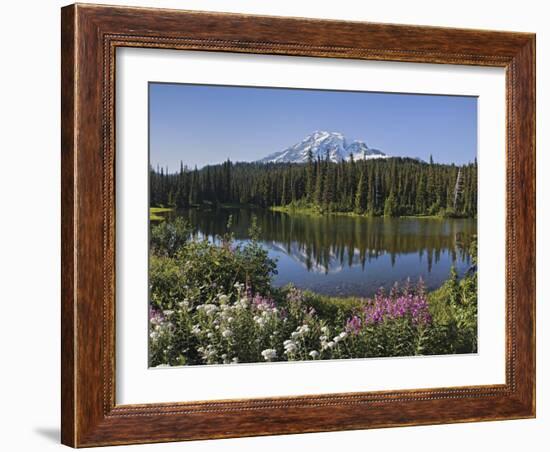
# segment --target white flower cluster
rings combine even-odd
[[[292,354],[296,352],[298,347],[296,343],[292,340],[285,340],[283,343],[283,344],[285,351],[284,353],[287,354]]]
[[[225,329],[222,333],[222,337],[226,338],[230,338],[233,334],[231,330],[227,329]]]
[[[277,354],[275,349],[266,349],[262,351],[261,354],[264,358],[267,361],[271,361],[277,357]]]
[[[258,325],[261,328],[265,327],[268,322],[273,318],[276,317],[277,312],[276,309],[267,309],[260,311],[260,315],[255,315],[253,319]]]
[[[218,306],[214,304],[202,304],[204,305],[200,305],[195,309],[200,312],[204,312],[205,314],[210,316],[211,315],[215,313],[219,310]]]
[[[337,343],[343,340],[348,336],[347,332],[343,331],[338,335],[333,338],[333,340],[336,344]]]
[[[300,326],[292,333],[291,334],[291,338],[296,340],[297,339],[301,338],[309,332],[310,330],[309,326],[306,324]]]
[[[249,305],[249,302],[247,298],[245,297],[243,297],[239,299],[236,304],[237,307],[243,309],[247,309]]]
[[[320,355],[318,351],[314,350],[313,350],[309,352],[309,356],[313,358],[311,359],[317,359]]]

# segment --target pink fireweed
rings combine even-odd
[[[163,312],[152,307],[150,307],[149,312],[149,320],[151,325],[153,326],[161,324],[164,320],[164,317]]]
[[[275,308],[276,306],[274,300],[268,297],[265,297],[259,294],[256,294],[252,299],[252,305],[257,309],[261,311],[266,310],[271,310]]]
[[[363,311],[365,324],[369,325],[382,323],[388,320],[392,320],[409,317],[414,325],[427,325],[431,323],[431,317],[428,302],[424,295],[411,293],[399,295],[394,293],[392,297],[379,293],[365,306]]]
[[[360,331],[362,326],[362,321],[360,317],[356,315],[354,315],[354,316],[347,320],[345,327],[345,331],[353,335],[357,335]]]

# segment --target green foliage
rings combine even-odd
[[[430,308],[436,328],[431,331],[429,339],[431,351],[436,354],[476,352],[477,348],[477,272],[474,267],[477,260],[477,243],[474,239],[470,248],[472,259],[474,266],[463,279],[459,280],[455,268],[451,268],[449,279],[437,290],[430,294]]]
[[[160,309],[172,309],[174,305],[185,300],[191,300],[193,304],[203,303],[220,293],[233,294],[235,283],[243,282],[252,290],[262,295],[271,292],[271,279],[276,270],[276,262],[268,257],[268,253],[255,239],[244,245],[236,245],[229,234],[221,238],[218,245],[205,240],[189,239],[190,233],[186,224],[179,219],[153,227],[151,238],[150,277],[151,303],[153,307]],[[251,233],[256,238],[258,234],[257,226],[253,226]]]
[[[392,191],[386,200],[384,206],[384,216],[389,217],[394,217],[398,216],[399,209],[398,208],[397,201],[395,196]]]
[[[179,217],[172,221],[166,221],[157,225],[153,225],[151,229],[150,245],[152,252],[161,255],[174,256],[182,246],[184,246],[191,234],[191,230],[189,226],[182,218]]]

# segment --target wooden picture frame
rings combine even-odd
[[[75,447],[343,430],[412,425],[527,418],[535,417],[535,34],[229,14],[75,4],[62,8],[62,368],[62,443]],[[138,47],[356,59],[503,67],[506,71],[506,383],[501,385],[461,387],[200,402],[181,402],[141,405],[116,405],[115,400],[115,112],[115,50],[119,47]]]

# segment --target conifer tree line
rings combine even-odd
[[[209,203],[216,204],[250,204],[261,207],[283,206],[315,209],[321,213],[346,212],[376,216],[431,215],[475,217],[477,213],[477,161],[463,165],[433,163],[431,156],[429,163],[407,158],[396,158],[349,161],[334,163],[327,158],[313,159],[310,153],[307,163],[234,163],[228,160],[221,164],[191,169],[181,164],[179,171],[171,172],[163,168],[150,168],[150,206],[165,206],[183,208]]]

